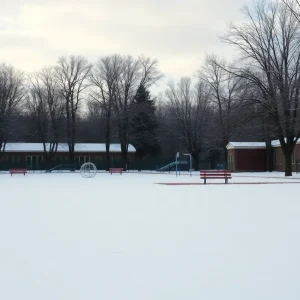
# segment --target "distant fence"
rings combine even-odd
[[[24,161],[17,162],[13,161],[0,161],[0,171],[8,170],[11,168],[26,168],[33,171],[38,170],[48,170],[62,164],[66,165],[69,164],[73,164],[76,166],[75,170],[79,170],[83,162],[74,163],[68,160],[59,161],[58,159],[54,162],[36,162],[29,164]],[[135,171],[144,170],[155,171],[169,164],[173,161],[172,159],[158,158],[154,158],[148,157],[141,160],[137,158],[128,162],[126,169],[130,171],[137,170]],[[193,164],[192,168],[197,170],[198,169],[223,169],[225,165],[224,162],[212,162],[208,160],[203,160],[199,162],[198,167]],[[107,164],[105,160],[90,160],[90,162],[94,163],[98,170],[107,170]],[[121,160],[110,162],[109,167],[125,167],[125,162]],[[178,168],[181,171],[189,171],[189,163],[179,165]],[[175,165],[165,171],[175,171],[176,167]]]

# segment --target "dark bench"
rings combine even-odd
[[[206,184],[206,179],[225,179],[225,184],[229,183],[228,182],[228,179],[231,179],[231,172],[228,170],[201,170],[200,173],[200,178],[203,179],[204,179],[204,184]]]
[[[115,173],[120,173],[122,176],[123,168],[110,168],[109,170],[110,174]]]
[[[12,174],[24,174],[24,177],[27,172],[27,169],[9,169],[9,171],[12,177]]]

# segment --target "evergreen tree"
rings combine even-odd
[[[136,156],[143,160],[143,156],[149,155],[154,156],[158,154],[160,150],[157,137],[157,126],[158,128],[155,112],[156,109],[154,100],[151,99],[150,93],[142,84],[138,89],[134,100],[133,107],[133,112],[134,114],[132,118],[131,127],[132,132],[131,137],[132,143],[136,149]]]

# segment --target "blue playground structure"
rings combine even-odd
[[[180,175],[180,165],[189,165],[187,171],[191,172],[192,164],[191,155],[189,154],[182,154],[189,157],[189,161],[187,160],[179,160],[180,156],[179,152],[176,153],[175,161],[172,162],[164,166],[157,170],[157,171],[161,172],[162,171],[169,171],[169,173],[174,166],[176,171],[176,177],[178,170]]]
[[[174,161],[164,166],[157,170],[158,171],[160,172],[165,171],[170,171],[172,167],[176,167],[176,163],[178,167],[178,165],[187,165],[190,163],[187,161]]]

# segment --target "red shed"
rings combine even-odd
[[[228,169],[234,172],[261,171],[266,171],[266,146],[264,142],[231,142],[226,146],[228,155]]]

